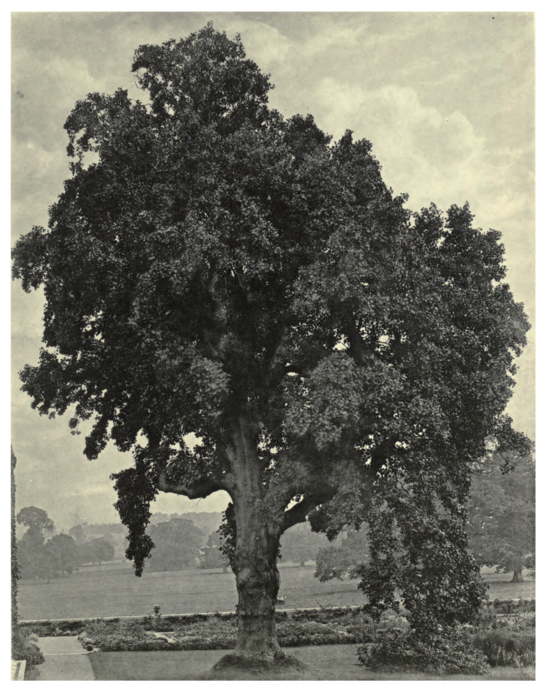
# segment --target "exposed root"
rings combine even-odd
[[[298,659],[282,652],[277,652],[273,655],[267,656],[249,654],[245,655],[235,653],[224,656],[211,670],[214,675],[219,674],[227,675],[232,674],[238,675],[243,673],[258,674],[263,674],[267,672],[275,674],[289,672],[298,672],[302,673],[308,671],[308,667]]]

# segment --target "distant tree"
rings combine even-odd
[[[37,577],[40,571],[39,567],[43,560],[41,553],[45,544],[45,539],[42,533],[35,527],[29,527],[21,539],[18,541],[17,546],[21,576],[25,578],[36,576]]]
[[[216,530],[209,535],[207,543],[202,549],[202,554],[199,566],[200,569],[221,568],[225,574],[230,564],[229,558],[222,552],[222,547],[224,543],[224,539],[219,530]]]
[[[319,550],[316,559],[316,566],[315,575],[322,583],[334,579],[355,578],[360,576],[361,570],[369,562],[369,546],[368,533],[366,527],[359,530],[348,528],[334,543]]]
[[[110,533],[107,533],[101,537],[103,540],[110,544],[115,550],[116,546],[116,542],[114,538]]]
[[[18,560],[21,578],[41,578],[48,579],[52,576],[51,557],[45,554],[45,533],[52,533],[54,529],[54,524],[45,511],[31,505],[20,510],[17,516],[17,522],[28,528],[22,537],[17,543]]]
[[[44,579],[49,583],[52,578],[59,576],[62,571],[61,568],[61,559],[59,547],[52,543],[49,539],[44,546],[41,556],[38,577]]]
[[[29,506],[21,509],[17,515],[17,522],[24,525],[30,529],[33,528],[41,532],[53,533],[54,529],[54,524],[45,511],[39,508],[33,506]]]
[[[96,524],[90,524],[84,526],[84,530],[90,535],[105,535],[109,534],[113,535],[125,533],[125,527],[120,523],[98,523]]]
[[[11,622],[12,626],[11,655],[13,661],[26,660],[25,679],[31,679],[37,666],[44,662],[44,658],[38,644],[32,634],[27,634],[19,625],[18,603],[17,599],[18,591],[18,581],[21,576],[18,565],[15,506],[16,502],[15,496],[16,492],[15,471],[17,461],[12,447],[11,452],[11,577]]]
[[[280,551],[282,562],[295,563],[304,566],[307,561],[315,561],[318,551],[328,546],[328,541],[324,535],[313,532],[307,523],[301,523],[289,529],[282,537]]]
[[[147,563],[148,569],[152,571],[175,570],[197,566],[200,558],[200,550],[203,543],[204,534],[194,523],[188,520],[177,518],[151,526],[150,534],[155,546]]]
[[[516,455],[509,453],[504,455],[496,454],[488,455],[480,470],[473,477],[469,507],[469,546],[480,565],[496,565],[499,571],[513,572],[512,582],[523,582],[523,567],[534,568],[536,547],[535,540],[535,461],[532,455]]]
[[[80,557],[81,563],[101,564],[103,562],[108,561],[113,559],[115,551],[113,545],[103,538],[96,538],[87,541],[79,547]]]
[[[85,529],[83,525],[79,524],[69,529],[69,534],[76,540],[77,544],[81,544],[85,542],[87,537]]]
[[[67,534],[60,533],[51,538],[45,545],[45,549],[51,553],[51,557],[48,558],[52,567],[52,571],[54,575],[66,573],[71,574],[80,566],[81,558],[77,544],[73,537]]]

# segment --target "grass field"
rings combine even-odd
[[[310,673],[302,676],[292,675],[292,679],[302,678],[306,680],[377,680],[381,681],[400,680],[441,680],[486,681],[525,680],[534,679],[534,669],[523,669],[504,667],[493,668],[485,676],[439,676],[416,673],[398,674],[370,671],[359,665],[356,652],[356,645],[332,645],[328,646],[309,646],[297,648],[285,648],[285,652],[298,658],[310,668]],[[90,658],[96,680],[195,680],[214,665],[228,651],[198,651],[182,652],[125,652],[93,653]]]
[[[49,583],[30,581],[20,581],[18,599],[20,616],[22,620],[65,618],[97,618],[111,616],[145,615],[152,612],[154,605],[160,605],[163,614],[177,614],[234,610],[237,598],[234,576],[230,573],[223,574],[221,570],[190,570],[167,572],[145,572],[141,578],[136,578],[129,564],[117,562],[99,566],[82,568],[72,576],[54,579]],[[280,594],[286,596],[285,608],[296,608],[361,605],[365,600],[354,581],[332,581],[322,584],[315,578],[313,565],[304,567],[289,566],[282,564],[280,568],[281,582]],[[483,576],[490,583],[490,597],[499,599],[530,598],[535,597],[535,582],[530,580],[520,584],[510,583],[511,574],[498,575],[487,573]]]

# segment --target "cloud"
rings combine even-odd
[[[464,113],[456,110],[448,113],[433,106],[424,104],[414,88],[389,84],[377,89],[361,88],[356,85],[325,78],[315,88],[315,102],[319,104],[315,114],[321,127],[339,137],[348,128],[354,130],[356,138],[367,138],[372,142],[374,153],[382,164],[384,178],[396,193],[407,192],[410,196],[409,207],[417,209],[434,201],[445,210],[451,203],[463,204],[467,199],[482,219],[484,226],[494,226],[532,212],[529,207],[532,196],[532,178],[529,174],[530,157],[528,149],[517,146],[497,150],[488,148],[485,136],[477,130]]]
[[[253,58],[262,69],[269,71],[274,64],[281,63],[285,61],[291,48],[291,41],[276,28],[262,22],[231,19],[224,28],[231,39],[236,33],[240,33],[247,55]]]
[[[408,179],[413,171],[403,164],[404,157],[412,166],[416,163],[426,166],[447,167],[466,164],[483,148],[483,138],[475,132],[473,126],[463,114],[457,111],[446,114],[433,107],[422,104],[415,89],[390,84],[374,90],[340,82],[332,78],[326,78],[320,82],[316,90],[316,102],[321,105],[318,119],[329,131],[341,133],[347,128],[353,129],[358,137],[366,137],[373,142],[376,151],[389,167],[400,170]]]

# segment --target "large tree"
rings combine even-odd
[[[157,571],[178,570],[185,568],[197,567],[200,556],[200,551],[204,538],[204,533],[192,521],[178,518],[174,518],[167,522],[162,522],[151,527],[150,533],[154,546],[149,560],[146,565],[148,570]]]
[[[45,553],[45,533],[52,535],[54,530],[54,523],[43,509],[32,506],[26,506],[19,511],[16,518],[18,523],[28,528],[17,543],[18,564],[22,578],[50,578],[52,573],[50,555]]]
[[[70,574],[77,570],[80,564],[79,548],[74,538],[67,534],[62,533],[52,537],[46,544],[46,550],[51,549],[57,556],[58,572]]]
[[[523,582],[523,567],[535,568],[535,542],[535,461],[532,455],[517,455],[512,452],[502,454],[488,454],[473,477],[471,494],[468,506],[470,547],[480,565],[497,566],[497,570],[513,572],[512,582]]]
[[[245,54],[240,39],[231,40],[210,25],[185,39],[138,47],[132,65],[145,102],[133,101],[123,89],[112,95],[94,94],[77,103],[66,123],[71,174],[58,200],[50,208],[49,228],[35,227],[15,245],[14,272],[26,291],[43,286],[45,299],[43,347],[38,364],[22,370],[23,387],[41,413],[74,411],[69,426],[92,419],[84,454],[95,459],[111,438],[121,451],[133,451],[135,466],[115,475],[120,517],[129,529],[128,553],[139,575],[153,544],[146,533],[150,504],[160,491],[199,499],[224,489],[231,498],[225,534],[237,583],[239,628],[237,660],[283,661],[275,633],[274,612],[279,582],[276,557],[283,532],[306,519],[330,534],[360,517],[377,498],[398,519],[410,516],[415,507],[433,519],[432,526],[408,525],[403,539],[410,544],[411,571],[423,541],[432,547],[444,533],[457,549],[446,553],[447,580],[475,581],[475,571],[466,557],[461,523],[445,534],[444,514],[460,514],[469,488],[470,464],[484,454],[486,436],[514,437],[502,413],[512,392],[513,360],[525,343],[526,317],[507,287],[499,232],[475,229],[469,206],[452,206],[445,216],[433,206],[413,215],[384,183],[370,144],[347,133],[334,143],[309,116],[286,119],[267,106],[269,79]],[[458,591],[448,610],[461,619],[481,592]],[[383,571],[386,553],[375,546],[371,565]],[[190,433],[199,441],[188,447]]]
[[[54,523],[49,517],[46,511],[43,510],[34,506],[27,506],[20,510],[17,515],[17,522],[27,527],[27,533],[31,530],[40,533],[46,532],[52,534],[54,530]]]

